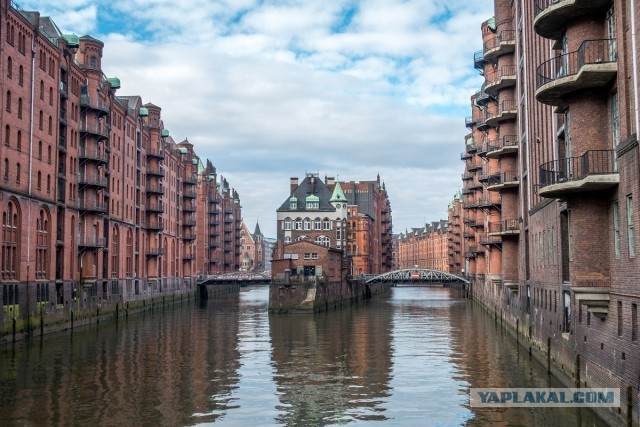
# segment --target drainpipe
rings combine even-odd
[[[634,112],[636,136],[638,134],[640,126],[640,121],[638,101],[638,76],[637,59],[636,36],[635,6],[635,0],[631,0],[631,30],[632,52],[633,75],[634,93]]]
[[[28,211],[27,234],[27,255],[26,259],[27,279],[26,277],[27,285],[26,289],[27,299],[27,318],[30,318],[29,289],[30,273],[31,239],[32,219],[32,181],[33,159],[33,141],[34,131],[33,127],[34,119],[35,77],[36,40],[39,33],[39,16],[38,16],[33,35],[31,50],[32,58],[31,67],[30,113],[29,136],[29,156],[28,179]],[[28,321],[27,330],[30,330],[29,320]]]

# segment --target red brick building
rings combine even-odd
[[[456,274],[466,274],[467,272],[465,264],[463,254],[466,250],[465,241],[463,234],[463,229],[467,232],[471,230],[467,227],[463,227],[463,209],[462,195],[459,191],[454,197],[448,207],[448,226],[447,230],[448,252],[448,262],[449,272]]]
[[[255,230],[252,234],[244,222],[243,221],[242,224],[242,229],[240,233],[241,252],[240,253],[240,271],[252,271],[261,272],[265,270],[265,242],[258,223],[256,223]]]
[[[1,287],[0,333],[4,333],[15,318],[23,330],[34,316],[42,315],[49,319],[66,319],[73,309],[77,317],[83,310],[147,298],[170,292],[184,293],[193,291],[197,273],[210,273],[211,265],[197,249],[210,239],[206,226],[196,232],[198,212],[207,212],[212,206],[221,205],[225,223],[224,255],[215,258],[226,271],[238,270],[239,262],[239,233],[241,214],[238,196],[223,179],[218,189],[199,169],[204,169],[188,140],[175,144],[162,120],[160,108],[137,97],[119,95],[120,80],[103,75],[101,62],[104,44],[91,36],[63,35],[53,21],[35,12],[20,10],[6,0],[0,0],[0,81],[2,85],[0,117],[0,208],[3,214],[2,255],[0,259]],[[202,186],[213,186],[214,192],[202,191],[199,202],[197,190],[202,179]],[[222,215],[216,223],[222,228]]]
[[[446,220],[437,221],[420,228],[414,228],[410,231],[404,233],[400,233],[397,237],[397,261],[399,269],[416,268],[423,268],[449,272],[449,259],[448,226]]]
[[[486,81],[471,99],[472,115],[465,120],[470,131],[461,158],[465,161],[463,200],[465,210],[462,227],[466,268],[473,281],[472,294],[498,315],[542,361],[551,361],[551,367],[566,383],[583,387],[613,387],[622,389],[622,412],[604,411],[611,422],[638,421],[638,379],[640,375],[637,308],[640,301],[637,224],[638,198],[638,148],[637,131],[639,127],[637,21],[639,6],[635,2],[540,0],[534,2],[495,0],[495,16],[481,25],[483,48],[472,60]]]

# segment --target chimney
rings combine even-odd
[[[329,186],[333,186],[335,183],[335,178],[333,177],[327,177],[326,180],[326,185]]]
[[[291,177],[290,180],[290,192],[293,193],[298,186],[298,178],[296,177]]]

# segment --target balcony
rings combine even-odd
[[[182,237],[184,241],[191,241],[195,240],[196,236],[195,233],[187,232],[185,233],[184,233],[183,237]]]
[[[478,206],[478,201],[472,199],[470,200],[465,200],[463,203],[463,208],[466,209],[470,209],[477,208]]]
[[[90,186],[106,188],[108,185],[108,181],[106,177],[103,177],[96,173],[81,173],[78,177],[78,183],[83,186]]]
[[[107,115],[109,112],[109,104],[101,101],[98,99],[91,99],[89,95],[83,93],[80,97],[80,106],[83,108],[87,108],[96,111],[100,115]]]
[[[503,189],[513,188],[517,188],[519,184],[519,177],[517,172],[511,171],[506,171],[490,177],[487,181],[487,191],[499,191]]]
[[[497,108],[490,108],[486,110],[485,115],[485,125],[488,127],[494,127],[500,124],[500,122],[515,119],[517,115],[517,101],[515,100],[508,99],[506,100],[499,101]]]
[[[196,212],[196,208],[194,205],[190,204],[184,204],[183,208],[183,212],[190,212],[188,213]]]
[[[480,72],[481,75],[483,72],[485,62],[484,58],[484,54],[483,50],[479,50],[479,51],[474,52],[474,68]]]
[[[100,126],[97,123],[91,124],[86,123],[86,121],[80,121],[80,132],[83,134],[87,134],[92,135],[100,139],[104,139],[108,138],[108,130],[106,126]]]
[[[195,254],[184,254],[183,257],[183,261],[188,262],[195,260],[196,258]]]
[[[165,175],[164,171],[161,165],[159,164],[149,164],[146,169],[147,175],[153,176],[164,177]]]
[[[501,205],[501,199],[498,197],[492,196],[494,197],[490,197],[480,198],[478,201],[478,207],[483,208],[488,208],[495,207],[499,208]]]
[[[493,37],[485,41],[483,48],[484,56],[484,61],[492,62],[499,56],[514,52],[515,48],[515,39],[516,31],[509,29],[502,29]]]
[[[146,192],[149,194],[162,194],[164,193],[163,186],[159,183],[147,182],[146,188]]]
[[[463,237],[466,239],[474,239],[475,237],[475,232],[471,231],[472,230],[468,230],[464,232]]]
[[[106,154],[100,153],[97,148],[89,149],[85,147],[81,147],[78,154],[80,160],[91,161],[100,164],[105,164],[108,162],[108,158]]]
[[[619,176],[615,159],[616,154],[614,150],[591,150],[578,157],[571,157],[549,162],[540,166],[539,187],[539,196],[553,198],[563,197],[570,194],[606,190],[619,185]]]
[[[465,126],[470,129],[472,129],[476,122],[475,121],[473,118],[474,117],[466,117],[465,120]]]
[[[155,232],[161,231],[163,230],[163,226],[161,221],[149,221],[146,226],[147,230]]]
[[[106,238],[93,236],[81,236],[78,241],[78,246],[81,248],[106,248]]]
[[[148,213],[163,213],[164,211],[162,202],[157,202],[153,203],[149,203],[146,207],[147,214]]]
[[[163,149],[154,147],[155,148],[148,148],[146,151],[146,156],[149,158],[164,159],[165,157],[165,153]]]
[[[486,156],[489,158],[499,158],[502,156],[513,154],[518,152],[518,143],[519,143],[517,135],[506,135],[496,141],[491,141],[488,147],[488,150]]]
[[[479,175],[479,182],[488,182],[490,179],[495,178],[499,176],[499,172],[490,170],[489,165],[487,165]]]
[[[617,56],[615,39],[601,39],[599,40],[586,40],[582,43],[577,51],[558,56],[541,64],[537,69],[536,76],[536,99],[542,103],[555,106],[561,106],[565,105],[564,97],[574,92],[586,89],[605,87],[617,75]]]
[[[148,250],[147,248],[146,255],[148,257],[157,257],[162,256],[166,253],[165,252],[164,248],[149,248]]]
[[[197,196],[195,191],[193,190],[185,190],[183,193],[183,198],[188,199],[195,199]]]
[[[197,185],[197,178],[193,177],[187,177],[183,179],[183,183],[186,185]]]
[[[483,166],[483,161],[479,158],[478,158],[471,160],[471,161],[467,166],[467,170],[471,172],[478,171],[476,170],[481,170]]]
[[[196,225],[196,221],[193,219],[185,219],[183,222],[183,227],[192,227]]]
[[[496,96],[500,90],[510,87],[514,87],[516,83],[516,65],[503,65],[486,74],[486,81],[485,90],[487,94]]]
[[[560,40],[565,31],[567,24],[572,20],[584,15],[595,14],[606,9],[612,3],[608,0],[535,0],[535,8],[534,29],[536,33],[545,38],[556,40]]]
[[[462,174],[462,180],[465,181],[471,180],[473,179],[475,174],[467,171]]]
[[[490,102],[496,101],[495,100],[495,98],[486,92],[485,87],[486,89],[486,82],[481,86],[481,90],[475,93],[474,98],[475,103],[479,106],[484,106]]]
[[[480,236],[479,242],[480,240],[480,245],[485,246],[490,246],[492,245],[499,246],[503,243],[500,237],[489,233],[485,233]]]
[[[491,222],[489,225],[489,234],[495,236],[516,236],[520,234],[520,221],[516,219],[511,219],[509,220],[505,220],[498,222]]]
[[[94,200],[90,200],[80,199],[78,205],[79,210],[85,213],[89,213],[106,214],[107,212],[107,207],[106,203]]]

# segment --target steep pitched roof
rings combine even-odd
[[[255,229],[253,234],[256,235],[262,235],[259,225],[259,224],[257,221],[256,224]]]
[[[347,202],[346,198],[339,182],[336,182],[330,201],[331,202]]]
[[[319,203],[319,208],[310,210],[310,212],[316,212],[320,211],[329,212],[334,212],[335,208],[331,205],[330,200],[332,196],[332,192],[322,180],[317,176],[309,175],[301,182],[293,192],[286,199],[277,210],[277,212],[299,212],[306,211],[306,204],[304,203],[309,195],[317,196]],[[290,198],[295,197],[298,201],[297,208],[292,210],[290,207]]]

